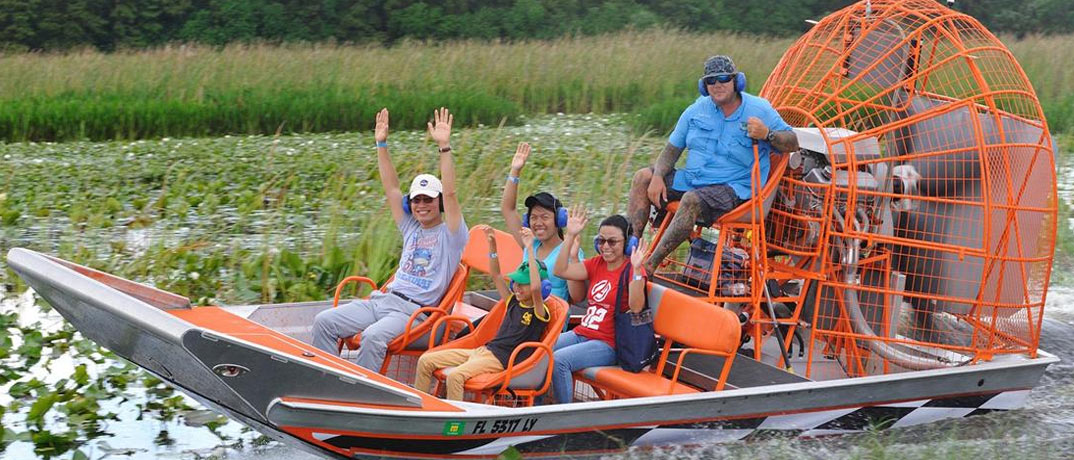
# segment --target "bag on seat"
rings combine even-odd
[[[628,266],[622,272],[619,279],[616,301],[614,305],[615,339],[617,360],[621,368],[627,371],[637,373],[643,369],[657,357],[657,351],[652,311],[647,303],[639,313],[630,312],[620,313],[622,295],[628,284],[627,279],[631,276],[632,267]]]

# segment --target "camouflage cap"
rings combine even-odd
[[[703,78],[704,77],[726,74],[733,74],[737,72],[736,66],[730,57],[725,55],[717,55],[709,58],[705,61]]]

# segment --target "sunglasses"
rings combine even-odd
[[[735,74],[722,74],[718,75],[710,76],[704,78],[704,83],[707,85],[713,85],[717,83],[727,83],[735,78]]]
[[[623,240],[614,238],[610,239],[606,239],[601,237],[597,237],[594,241],[598,247],[607,244],[612,247],[614,247],[621,243]]]
[[[410,199],[411,203],[427,204],[431,203],[436,199],[425,195],[419,195]]]

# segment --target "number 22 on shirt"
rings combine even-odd
[[[583,318],[580,324],[582,326],[594,330],[598,330],[606,315],[608,310],[605,308],[600,306],[590,305],[587,309],[586,314]]]

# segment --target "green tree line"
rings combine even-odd
[[[628,28],[670,27],[693,31],[726,31],[779,36],[797,36],[809,26],[804,19],[816,19],[850,4],[852,0],[770,0],[766,1],[730,0],[373,0],[0,0],[0,51],[59,51],[90,46],[103,51],[150,47],[173,42],[193,42],[216,45],[238,42],[305,42],[388,43],[407,38],[423,40],[551,38],[568,34],[600,34]],[[992,31],[1024,34],[1032,32],[1061,33],[1074,31],[1074,8],[1069,8],[1069,0],[963,0],[956,6],[983,21]]]

